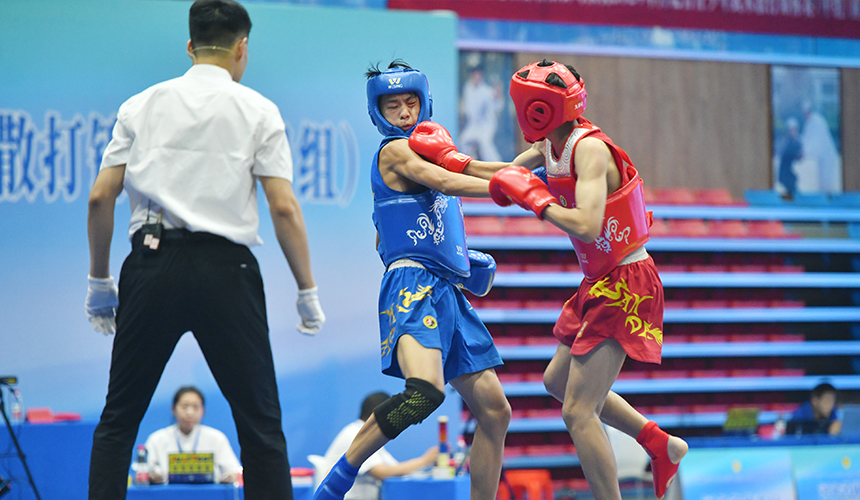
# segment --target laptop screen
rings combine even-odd
[[[855,435],[860,434],[860,405],[854,404],[852,405],[845,405],[842,411],[843,415],[842,420],[842,435]]]

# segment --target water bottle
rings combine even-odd
[[[16,387],[12,392],[14,398],[11,409],[12,419],[12,424],[19,424],[23,423],[24,419],[23,401],[21,394],[20,389]]]
[[[448,441],[447,430],[448,416],[438,416],[439,434],[439,452],[437,458],[437,463],[432,472],[433,477],[438,479],[454,477],[454,469],[450,464],[450,451]]]
[[[147,486],[150,484],[149,471],[147,460],[147,451],[144,445],[139,445],[137,448],[135,462],[131,465],[134,472],[134,484],[137,486]]]

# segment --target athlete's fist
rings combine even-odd
[[[449,280],[453,283],[465,289],[478,296],[482,297],[488,294],[492,287],[497,266],[493,257],[488,254],[474,250],[468,250],[468,254],[470,262],[470,276],[467,278],[454,277]]]
[[[541,220],[543,210],[552,203],[558,203],[557,199],[550,193],[547,185],[538,177],[529,170],[521,166],[509,166],[496,172],[490,180],[489,189],[492,199],[501,206],[507,206],[512,201],[527,210],[532,210]]]
[[[450,133],[441,125],[431,121],[423,121],[416,126],[409,139],[409,146],[415,152],[451,172],[461,173],[472,160],[470,156],[458,152]]]

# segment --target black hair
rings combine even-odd
[[[811,397],[817,399],[828,393],[838,394],[836,388],[828,383],[821,383],[814,388],[811,393]]]
[[[390,395],[384,392],[377,392],[369,395],[365,398],[362,404],[359,418],[365,422],[373,412],[374,409],[382,403],[390,398]]]
[[[193,393],[199,396],[202,405],[205,407],[205,399],[203,395],[200,390],[193,386],[183,386],[177,390],[173,400],[173,408],[177,405],[182,396],[188,393]]]
[[[381,74],[384,71],[379,69],[379,63],[370,65],[365,73],[365,77],[369,80]],[[405,70],[409,70],[413,69],[410,65],[400,58],[395,59],[389,64],[387,69],[400,68]]]
[[[230,48],[236,41],[249,35],[251,28],[251,22],[247,12],[243,6],[232,0],[196,0],[189,10],[189,29],[192,48],[213,46],[225,48]]]

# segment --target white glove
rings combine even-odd
[[[85,304],[85,308],[90,322],[94,329],[106,335],[114,334],[116,332],[115,317],[115,310],[118,305],[118,291],[112,276],[107,278],[94,278],[88,276],[88,291]]]
[[[314,335],[318,333],[326,319],[320,304],[318,294],[318,287],[314,287],[307,289],[298,291],[297,309],[302,321],[296,327],[299,332],[309,335]]]

